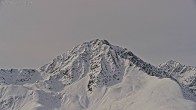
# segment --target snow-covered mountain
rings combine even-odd
[[[158,66],[158,68],[162,69],[162,70],[166,71],[166,72],[170,78],[174,79],[178,84],[179,82],[179,84],[184,91],[184,94],[186,98],[196,101],[196,67],[188,66],[183,65],[178,62],[172,60],[170,61],[169,61]]]
[[[124,48],[110,44],[108,41],[96,39],[82,44],[75,47],[71,50],[59,56],[58,56],[49,63],[43,66],[39,70],[29,69],[20,70],[14,69],[8,70],[0,69],[0,110],[196,110],[195,80],[196,78],[194,68],[181,65],[174,61],[162,64],[158,67],[157,67],[145,62],[139,58],[130,51]]]

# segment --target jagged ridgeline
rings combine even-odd
[[[118,46],[114,46],[110,44],[107,40],[101,40],[97,39],[89,42],[86,42],[73,48],[73,49],[54,59],[51,63],[47,64],[40,68],[41,72],[50,73],[50,74],[54,74],[54,77],[59,78],[64,78],[61,80],[65,80],[65,85],[69,85],[87,75],[91,78],[90,79],[88,83],[88,91],[92,91],[93,87],[101,86],[111,86],[117,83],[121,82],[121,81],[123,77],[126,72],[126,69],[131,67],[133,66],[140,69],[142,71],[152,76],[165,77],[166,77],[165,71],[163,71],[145,62],[139,58],[130,51],[125,48],[122,48]]]
[[[159,68],[165,71],[168,77],[169,78],[170,78],[174,80],[178,83],[179,83],[179,84],[183,90],[185,97],[188,97],[188,99],[191,99],[196,101],[196,69],[195,67],[183,65],[178,62],[171,60],[167,62],[159,65],[158,68]]]
[[[128,49],[113,45],[106,40],[95,39],[91,41],[83,43],[74,47],[73,49],[53,59],[50,63],[46,64],[38,69],[12,69],[8,70],[2,69],[0,71],[0,110],[123,110],[164,110],[168,109],[175,110],[196,110],[196,67],[186,66],[172,60],[162,64],[157,67],[145,62],[130,51]]]

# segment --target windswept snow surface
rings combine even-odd
[[[196,68],[191,66],[187,66],[183,65],[178,62],[172,60],[170,61],[169,61],[160,65],[159,64],[159,68],[165,71],[168,75],[170,77],[178,82],[181,87],[183,90],[183,91],[185,98],[193,100],[196,102]]]
[[[182,88],[185,87],[189,88],[189,85],[179,86],[181,80],[170,76],[171,73],[161,66],[157,68],[145,62],[126,49],[116,46],[111,45],[108,41],[96,39],[92,41],[84,43],[75,47],[71,50],[59,56],[47,64],[41,67],[40,70],[27,69],[21,70],[14,69],[8,70],[0,70],[0,110],[196,110],[196,104],[194,100],[194,93]],[[185,97],[186,92],[193,97]],[[182,77],[186,79],[188,77]],[[191,74],[187,76],[193,75]]]

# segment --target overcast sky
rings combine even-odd
[[[184,64],[189,65],[196,66],[196,4],[194,0],[1,0],[0,11],[0,68],[37,68],[47,63],[55,57],[71,49],[72,47],[85,41],[89,41],[96,38],[105,39],[114,45],[118,45],[127,48],[145,61],[155,65],[165,62],[171,59],[176,60]]]

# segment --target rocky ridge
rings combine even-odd
[[[98,90],[100,89],[105,91],[100,93],[104,96],[110,91],[107,89],[113,88],[120,84],[123,86],[119,88],[129,88],[124,90],[124,94],[128,93],[132,91],[137,91],[140,87],[140,83],[144,85],[145,80],[147,80],[149,76],[153,76],[151,79],[157,81],[157,77],[161,80],[170,78],[178,83],[182,89],[185,97],[189,100],[196,101],[196,71],[195,67],[187,66],[181,64],[172,60],[166,63],[162,64],[157,67],[145,62],[135,55],[130,51],[124,48],[110,44],[108,41],[96,39],[89,42],[86,42],[75,47],[66,53],[58,56],[49,63],[36,70],[37,69],[12,69],[8,70],[2,69],[0,71],[0,109],[5,110],[15,110],[16,107],[22,110],[27,106],[26,101],[31,99],[35,106],[36,110],[63,110],[68,107],[62,108],[61,104],[65,103],[71,107],[70,103],[74,103],[74,108],[78,103],[84,109],[91,108],[97,105],[99,103],[91,104],[92,106],[89,104],[93,102],[92,97],[96,96],[98,101],[101,98],[96,95]],[[78,92],[83,94],[82,96],[78,95]],[[147,75],[142,76],[143,72]],[[75,103],[77,99],[80,102]],[[125,83],[127,79],[129,83]],[[77,93],[77,96],[73,95]],[[78,89],[79,91],[75,91]]]
[[[180,63],[173,60],[171,60],[167,62],[159,65],[158,68],[161,69],[166,72],[169,78],[171,78],[176,81],[186,92],[183,93],[187,96],[186,97],[192,98],[191,99],[196,101],[196,67],[189,66],[183,65]]]
[[[126,70],[131,67],[133,66],[146,73],[152,76],[162,77],[160,78],[166,77],[167,74],[161,69],[155,67],[150,64],[145,62],[139,58],[130,51],[129,51],[125,48],[123,48],[116,46],[111,45],[108,41],[96,39],[89,42],[86,42],[73,48],[73,49],[54,59],[48,64],[47,64],[40,68],[41,72],[48,74],[49,72],[51,80],[55,78],[54,77],[58,80],[63,80],[64,84],[65,85],[69,85],[87,75],[89,76],[88,91],[92,91],[93,87],[101,86],[111,86],[118,83],[122,80]]]

